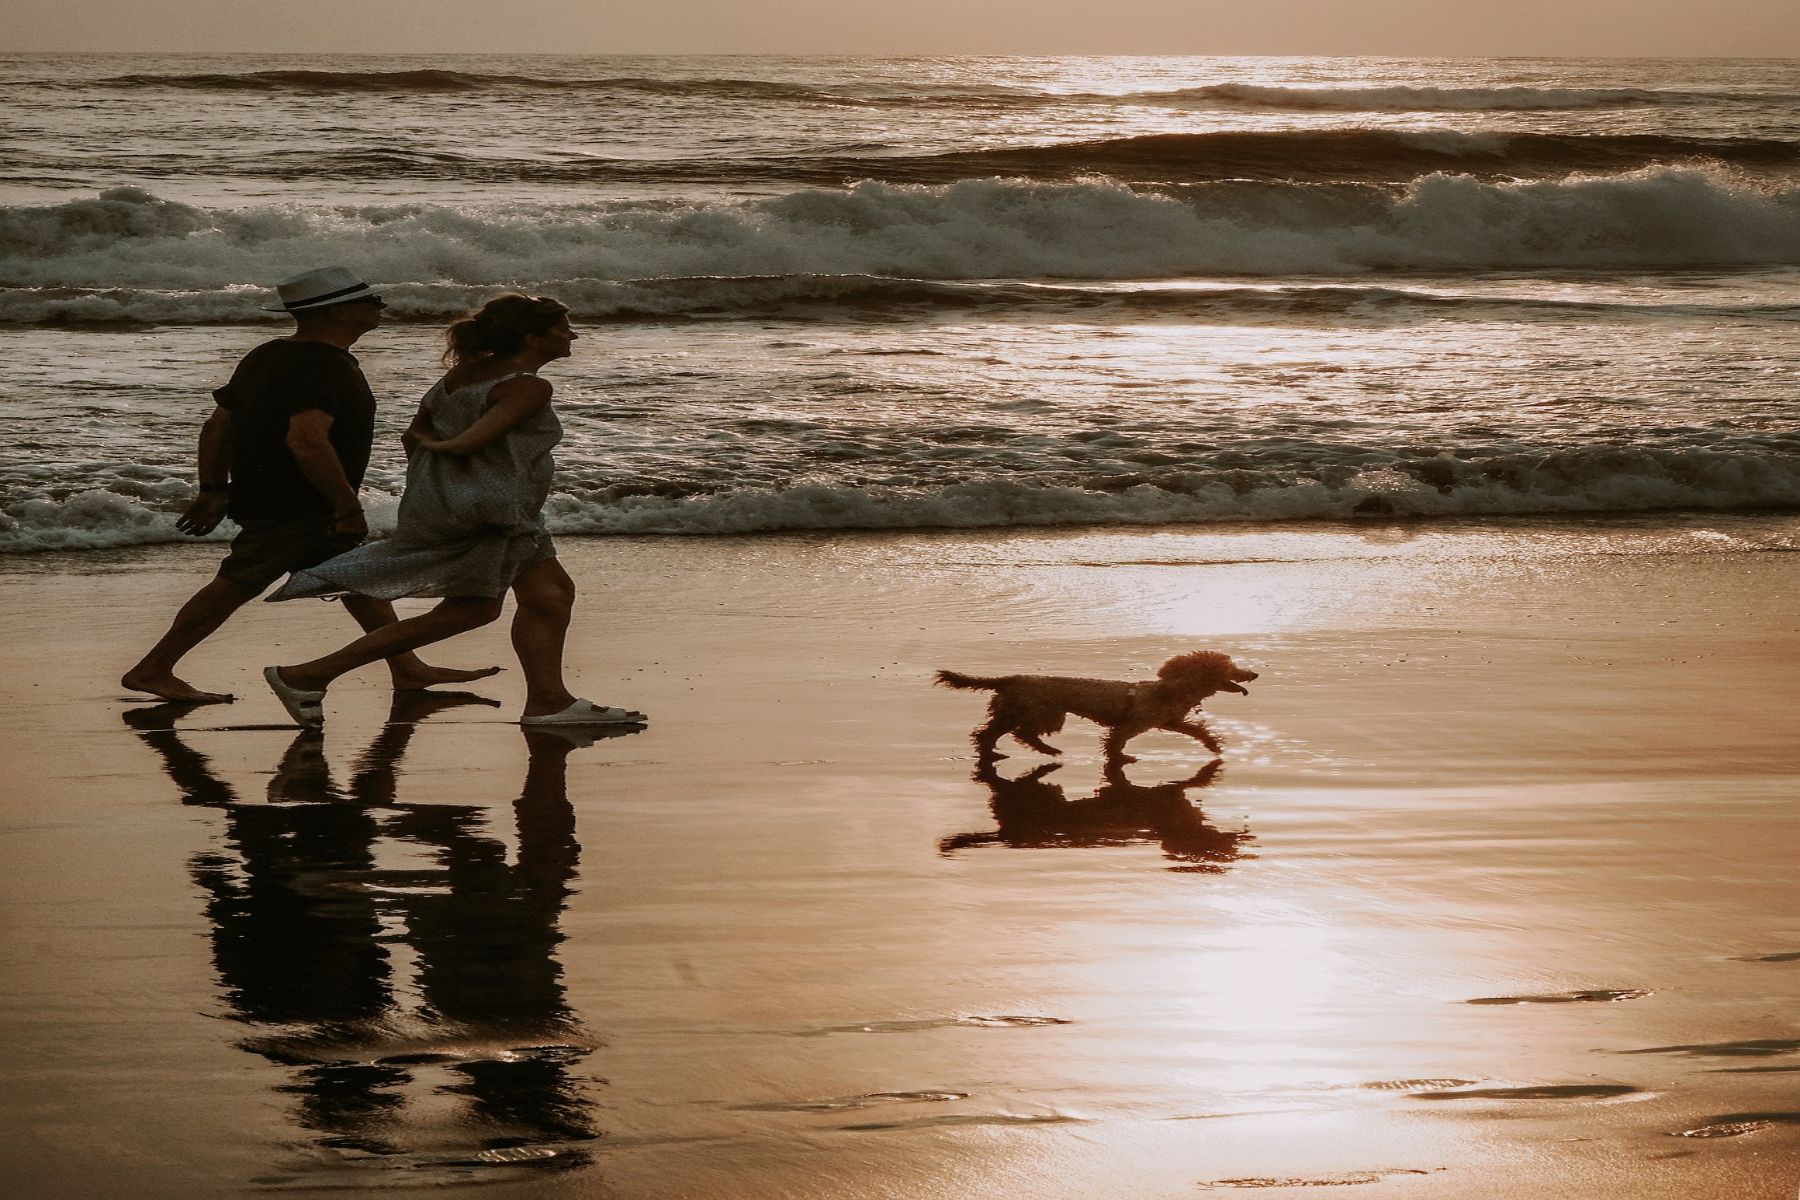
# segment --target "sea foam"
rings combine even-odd
[[[895,485],[854,484],[821,476],[810,463],[792,463],[792,483],[710,489],[564,470],[545,510],[549,527],[560,534],[665,534],[699,536],[789,531],[1171,524],[1637,512],[1667,510],[1800,509],[1800,457],[1788,443],[1746,444],[1727,447],[1564,449],[1466,459],[1448,453],[1411,459],[1337,449],[1328,456],[1228,469],[1193,463],[1125,476],[1114,474],[1060,482],[996,476]],[[93,488],[58,499],[37,496],[0,509],[0,553],[100,548],[187,540],[173,526],[188,491],[172,472],[163,487]],[[365,487],[372,527],[379,535],[391,530],[397,505],[393,495]]]
[[[1775,137],[1437,128],[1393,129],[1352,127],[1315,129],[1235,129],[1021,142],[1011,139],[947,149],[936,138],[913,151],[868,139],[806,144],[726,157],[713,153],[612,155],[556,149],[515,152],[443,141],[401,142],[381,135],[352,133],[323,148],[277,142],[221,151],[195,144],[160,155],[157,171],[174,175],[227,175],[244,179],[363,182],[372,179],[486,186],[506,183],[561,190],[677,187],[686,192],[724,188],[764,194],[799,186],[839,187],[857,181],[934,185],[984,178],[1060,181],[1099,176],[1143,187],[1243,179],[1274,183],[1402,183],[1436,172],[1472,173],[1489,180],[1566,177],[1680,164],[1712,164],[1781,178],[1800,166],[1800,141]],[[15,171],[50,173],[68,169],[54,149],[37,158],[27,149],[13,165]]]
[[[1800,187],[1753,183],[1708,170],[1664,168],[1617,176],[1508,184],[1438,173],[1395,191],[1220,186],[1185,189],[1179,197],[1096,180],[1054,184],[988,179],[938,186],[863,184],[844,189],[808,189],[764,200],[681,204],[583,204],[467,210],[425,205],[203,210],[126,187],[62,205],[0,208],[0,322],[256,320],[268,283],[323,259],[352,262],[388,296],[398,315],[437,318],[500,286],[525,286],[594,302],[597,315],[655,312],[670,280],[855,276],[944,281],[995,279],[1151,279],[1217,275],[1350,275],[1386,269],[1651,268],[1800,263]],[[670,311],[705,307],[678,299]]]

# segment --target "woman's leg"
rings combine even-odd
[[[568,691],[563,676],[564,645],[575,598],[574,582],[554,557],[539,560],[522,569],[512,582],[517,606],[511,630],[512,642],[520,662],[527,689],[524,716],[539,716],[559,712],[573,704],[576,698]]]
[[[422,661],[416,654],[409,650],[388,659],[387,663],[396,691],[424,689],[437,684],[470,682],[496,674],[501,668],[494,666],[478,669],[462,669],[435,667]],[[343,607],[366,633],[371,632],[397,622],[398,617],[390,601],[351,594],[342,598]]]
[[[499,616],[503,602],[498,598],[454,597],[445,599],[429,612],[379,627],[331,654],[300,664],[276,667],[280,679],[291,687],[309,691],[322,691],[338,676],[362,666],[431,644],[492,622]]]

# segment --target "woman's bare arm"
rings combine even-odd
[[[492,443],[542,409],[551,401],[552,389],[548,382],[533,376],[523,376],[497,385],[490,396],[490,406],[469,428],[452,438],[444,439],[422,435],[416,436],[416,445],[429,451],[459,456],[472,454]]]
[[[436,431],[431,421],[427,407],[422,402],[407,429],[403,431],[401,438],[403,449],[407,457],[411,458],[415,450],[420,448],[423,440],[436,438]]]

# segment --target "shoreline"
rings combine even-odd
[[[558,540],[602,545],[616,543],[733,544],[764,541],[814,543],[859,539],[900,541],[1085,538],[1245,539],[1307,536],[1350,543],[1388,535],[1480,539],[1497,534],[1644,534],[1648,542],[1640,552],[1665,552],[1673,548],[1655,543],[1654,538],[1727,526],[1767,543],[1754,548],[1783,551],[1800,548],[1800,510],[1774,505],[1758,509],[1707,509],[1701,508],[1438,515],[1370,514],[1337,519],[1308,517],[1124,524],[1108,522],[1023,524],[980,526],[859,527],[645,533],[571,530],[552,523],[551,532]],[[71,546],[18,549],[0,553],[0,577],[86,564],[108,567],[143,565],[165,551],[186,549],[222,556],[235,527],[227,523],[222,533],[198,539],[184,536],[167,540],[91,547]],[[389,509],[398,501],[383,496],[374,502]],[[1618,546],[1593,549],[1596,554],[1619,554]],[[377,526],[375,537],[387,536],[388,528]]]
[[[501,704],[394,713],[378,672],[357,672],[331,693],[323,739],[298,737],[255,677],[261,663],[349,635],[334,605],[254,605],[192,657],[194,681],[240,691],[238,703],[177,713],[121,698],[115,676],[210,568],[215,552],[152,547],[0,572],[8,787],[4,823],[7,979],[0,987],[5,1124],[23,1134],[5,1169],[32,1196],[232,1196],[257,1188],[482,1183],[496,1196],[1174,1197],[1217,1188],[1485,1200],[1499,1171],[1517,1197],[1785,1198],[1800,1167],[1800,1123],[1787,1120],[1800,935],[1790,874],[1800,562],[1787,553],[1655,553],[1693,532],[1563,526],[1369,538],[1360,531],[1131,530],[561,540],[581,591],[569,654],[580,692],[651,713],[647,732],[575,748],[520,734],[516,670],[472,688]],[[981,698],[928,686],[934,668],[1136,677],[1175,651],[1223,648],[1263,672],[1248,696],[1214,696],[1204,711],[1227,745],[1222,769],[1175,735],[1146,735],[1121,787],[1102,779],[1094,727],[1070,721],[1060,768],[1017,746],[984,778],[966,743]],[[509,660],[503,622],[444,645],[434,659],[461,666]],[[1742,518],[1726,536],[1790,537],[1789,522]],[[1248,555],[1257,535],[1291,553]]]

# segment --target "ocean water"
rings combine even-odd
[[[380,528],[402,478],[397,432],[434,376],[441,324],[502,288],[555,295],[572,305],[583,340],[552,372],[568,430],[551,525],[564,534],[1346,521],[1530,514],[1791,511],[1800,506],[1800,62],[1503,59],[322,57],[30,55],[0,61],[0,437],[0,551],[90,549],[181,540],[172,523],[191,491],[193,437],[231,363],[284,322],[261,311],[274,280],[324,262],[348,263],[384,290],[392,322],[356,348],[385,406],[368,489]]]

